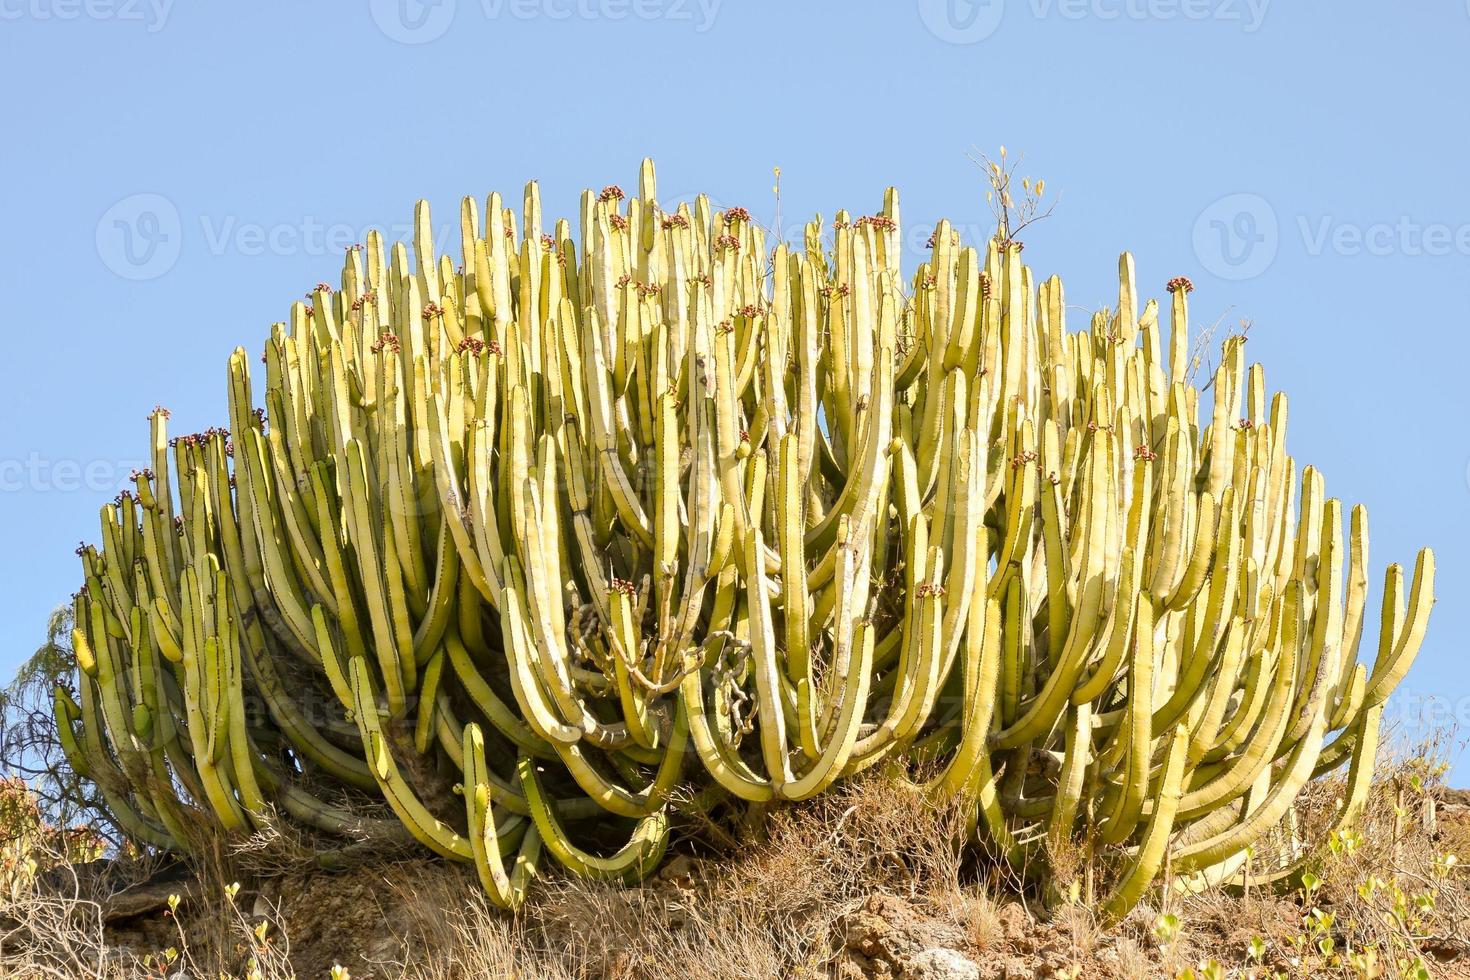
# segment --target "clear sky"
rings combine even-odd
[[[1132,249],[1146,294],[1160,297],[1170,276],[1191,276],[1198,322],[1253,320],[1247,354],[1266,363],[1269,384],[1292,395],[1292,451],[1323,469],[1329,494],[1370,507],[1374,590],[1388,560],[1410,564],[1423,543],[1437,547],[1441,573],[1429,640],[1393,711],[1411,724],[1428,715],[1470,727],[1467,587],[1470,583],[1470,183],[1467,178],[1470,12],[1463,0],[1380,3],[1363,0],[784,0],[260,0],[246,5],[180,0],[0,0],[0,132],[0,318],[8,347],[0,365],[0,538],[7,554],[0,592],[0,670],[7,672],[40,641],[48,612],[77,586],[76,542],[96,537],[96,508],[121,486],[146,449],[146,414],[157,402],[172,408],[177,432],[224,422],[226,356],[237,343],[260,350],[269,324],[319,279],[336,280],[342,247],[374,225],[401,234],[416,197],[429,197],[446,232],[463,194],[518,193],[534,177],[550,214],[573,216],[581,188],[634,183],[640,157],[654,156],[665,201],[702,191],[772,222],[771,167],[782,167],[783,217],[794,228],[815,210],[876,211],[885,185],[898,185],[916,247],[942,215],[974,237],[989,230],[981,177],[966,153],[1005,145],[1062,200],[1053,217],[1027,231],[1027,257],[1041,276],[1061,272],[1074,308],[1113,303],[1117,253]],[[1454,780],[1470,784],[1463,752]]]

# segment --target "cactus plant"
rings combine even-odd
[[[872,766],[926,767],[912,791],[970,800],[977,842],[1035,872],[1063,847],[1083,847],[1114,870],[1104,913],[1121,917],[1162,874],[1205,885],[1235,875],[1252,843],[1284,819],[1307,782],[1352,762],[1343,822],[1362,804],[1384,701],[1417,654],[1433,599],[1434,556],[1421,552],[1410,583],[1395,564],[1384,582],[1381,640],[1371,669],[1356,663],[1368,599],[1366,514],[1327,497],[1322,474],[1287,455],[1287,404],[1232,336],[1204,389],[1190,379],[1188,280],[1170,281],[1167,328],[1157,301],[1141,302],[1130,255],[1120,258],[1118,305],[1071,333],[1060,279],[1037,282],[1008,234],[968,246],[942,221],[917,272],[903,274],[898,193],[868,218],[839,214],[829,245],[816,218],[797,245],[772,241],[743,208],[715,212],[706,198],[665,211],[646,161],[633,199],[614,186],[582,196],[579,225],[545,224],[535,183],[517,215],[496,195],[461,205],[461,264],[434,253],[428,205],[418,204],[412,247],[374,235],[348,251],[338,287],[320,284],[272,330],[259,371],[241,349],[228,360],[229,427],[171,439],[165,410],[152,413],[152,467],[102,513],[102,546],[80,549],[86,584],[76,598],[77,695],[58,688],[56,717],[75,768],[98,782],[123,827],[149,845],[189,850],[200,822],[230,833],[285,818],[319,833],[324,863],[354,841],[411,838],[452,860],[473,862],[494,901],[516,907],[546,854],[574,873],[636,881],[656,867],[669,841],[670,793],[682,782],[735,806],[807,799]],[[435,789],[447,771],[462,800]]]

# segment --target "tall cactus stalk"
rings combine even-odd
[[[1009,239],[968,245],[943,221],[918,272],[904,276],[897,192],[873,216],[807,225],[801,246],[772,242],[744,209],[659,208],[649,161],[632,200],[615,186],[582,196],[579,225],[544,225],[537,185],[528,185],[519,216],[496,195],[461,205],[461,260],[435,255],[427,204],[417,206],[412,248],[373,235],[348,251],[338,287],[321,284],[272,330],[259,370],[240,349],[228,361],[229,427],[170,439],[167,411],[152,414],[152,467],[102,513],[102,546],[80,549],[86,584],[76,598],[77,686],[57,691],[57,721],[76,770],[97,781],[127,832],[152,845],[189,851],[201,824],[239,833],[283,818],[317,831],[324,863],[351,842],[411,838],[451,860],[473,862],[494,901],[516,907],[546,854],[574,873],[636,881],[655,868],[669,842],[670,793],[683,782],[734,805],[810,798],[866,768],[925,760],[931,776],[912,791],[968,799],[979,843],[1031,869],[1079,847],[1114,869],[1104,913],[1119,918],[1165,873],[1216,882],[1234,873],[1249,846],[1288,816],[1307,782],[1351,763],[1341,822],[1353,819],[1367,790],[1384,702],[1416,656],[1433,600],[1434,556],[1421,552],[1411,580],[1389,566],[1376,661],[1356,664],[1367,604],[1367,519],[1358,506],[1344,534],[1342,505],[1286,452],[1287,404],[1232,336],[1204,389],[1191,382],[1187,279],[1170,281],[1167,333],[1156,301],[1140,304],[1131,256],[1120,259],[1118,305],[1071,333],[1060,279],[1037,283]]]

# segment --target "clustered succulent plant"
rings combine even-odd
[[[1155,301],[1140,303],[1131,256],[1120,258],[1118,306],[1070,333],[1060,279],[1036,283],[1009,234],[969,247],[942,221],[917,272],[903,274],[898,194],[888,190],[879,214],[807,224],[802,244],[772,243],[744,208],[658,207],[653,165],[643,163],[636,199],[612,186],[582,195],[579,232],[562,219],[546,234],[535,184],[518,216],[496,195],[461,205],[462,265],[434,253],[428,205],[418,204],[413,248],[374,236],[348,251],[338,287],[320,283],[270,335],[261,378],[242,349],[229,359],[229,428],[170,440],[164,410],[152,414],[152,467],[102,513],[102,546],[80,549],[87,582],[75,601],[76,692],[57,687],[57,722],[74,766],[101,785],[117,818],[139,842],[187,851],[200,823],[233,833],[284,818],[349,846],[404,837],[476,868],[495,902],[518,906],[545,853],[576,874],[637,881],[662,860],[676,786],[707,807],[808,799],[873,766],[893,767],[916,793],[967,801],[975,843],[1043,877],[1055,855],[1080,848],[1106,868],[1105,912],[1120,917],[1164,874],[1195,887],[1237,875],[1256,841],[1288,818],[1307,783],[1349,763],[1338,821],[1352,822],[1368,790],[1384,702],[1416,656],[1433,600],[1434,557],[1422,551],[1409,585],[1399,565],[1387,568],[1376,660],[1357,664],[1369,590],[1367,514],[1326,497],[1322,475],[1287,455],[1287,405],[1233,335],[1204,388],[1191,384],[1187,279],[1171,280],[1167,329]],[[1257,879],[1288,877],[1311,856],[1290,849],[1255,858]],[[364,799],[392,808],[365,820]]]

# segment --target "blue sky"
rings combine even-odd
[[[1248,352],[1292,398],[1292,450],[1325,471],[1328,493],[1370,507],[1374,588],[1387,561],[1410,563],[1423,543],[1437,547],[1441,573],[1429,640],[1394,709],[1411,728],[1427,717],[1470,725],[1465,663],[1470,575],[1470,185],[1466,181],[1470,11],[1462,0],[1391,4],[1310,0],[964,0],[741,2],[737,0],[260,0],[247,6],[163,0],[0,0],[0,79],[6,92],[0,148],[0,304],[9,352],[0,364],[0,533],[9,555],[0,596],[0,670],[7,671],[38,643],[49,611],[76,587],[75,543],[95,536],[96,508],[119,488],[146,448],[146,413],[158,402],[171,407],[178,432],[223,422],[225,358],[237,343],[258,350],[270,323],[319,279],[336,279],[341,247],[376,225],[401,235],[416,197],[428,197],[447,230],[460,197],[540,180],[548,213],[573,216],[580,188],[633,183],[641,156],[657,159],[662,199],[704,192],[772,221],[771,167],[782,167],[783,219],[795,225],[816,210],[875,211],[885,185],[897,184],[918,245],[941,215],[975,236],[989,227],[980,175],[966,154],[1005,145],[1062,200],[1053,216],[1027,233],[1027,256],[1039,274],[1062,273],[1071,305],[1090,309],[1114,301],[1117,252],[1135,252],[1141,286],[1158,297],[1170,276],[1191,276],[1198,322],[1252,320]],[[1463,752],[1454,779],[1470,784]]]

